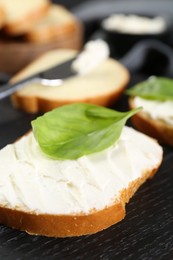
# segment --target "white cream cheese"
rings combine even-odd
[[[147,113],[150,117],[157,120],[161,120],[164,122],[173,126],[173,101],[161,101],[149,100],[141,98],[136,96],[134,99],[134,103],[135,107],[143,106],[143,112]]]
[[[94,154],[82,157],[76,160],[66,160],[62,161],[56,160],[52,160],[43,155],[38,146],[32,133],[22,138],[13,144],[8,145],[0,151],[0,204],[9,207],[38,213],[61,214],[68,214],[89,213],[92,209],[100,210],[114,203],[122,189],[128,187],[129,183],[141,177],[147,170],[151,170],[156,167],[160,163],[162,155],[162,148],[152,139],[128,127],[124,128],[118,143],[101,152]]]
[[[78,56],[74,62],[72,64],[72,69],[78,73],[79,75],[83,75],[87,73],[92,70],[101,63],[105,61],[109,56],[109,49],[108,44],[104,41],[100,39],[95,40],[91,41],[90,41],[85,44],[84,49]]]
[[[103,28],[104,28],[108,30],[116,31],[124,33],[137,34],[152,34],[159,33],[163,32],[166,28],[166,24],[165,20],[161,17],[156,17],[152,18],[139,16],[135,15],[134,15],[114,14],[107,18],[108,19],[103,20]]]

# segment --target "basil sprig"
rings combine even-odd
[[[84,155],[85,155],[101,151],[112,145],[114,143],[119,139],[122,129],[128,118],[129,118],[140,110],[140,108],[135,109],[128,112],[118,112],[104,107],[88,104],[81,103],[79,104],[72,104],[63,106],[45,114],[32,121],[33,132],[38,143],[42,151],[51,158],[64,160],[65,159],[76,159]]]
[[[152,76],[147,80],[140,83],[139,83],[125,92],[131,96],[138,96],[145,99],[157,100],[162,101],[169,100],[173,100],[173,79],[166,78],[162,77],[158,77]]]

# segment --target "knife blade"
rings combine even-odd
[[[76,58],[76,56],[64,62],[54,66],[48,69],[35,74],[28,77],[13,84],[8,83],[0,87],[0,99],[2,99],[12,94],[26,85],[30,82],[38,82],[44,85],[49,86],[58,86],[62,84],[63,82],[63,80],[76,75],[76,72],[71,69],[71,66],[73,62]]]

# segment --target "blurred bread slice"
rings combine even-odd
[[[25,33],[29,28],[33,26],[35,22],[39,20],[48,10],[50,6],[50,1],[48,0],[0,0],[0,6],[4,9],[6,17],[5,19],[4,30],[7,34],[14,35],[19,35]]]
[[[63,39],[67,35],[71,34],[75,31],[76,27],[76,25],[78,22],[77,20],[72,13],[62,6],[58,5],[51,5],[46,15],[40,19],[37,23],[35,23],[33,27],[26,33],[25,38],[30,42],[48,42],[53,41],[57,39]]]
[[[166,144],[172,146],[173,146],[173,125],[169,124],[165,121],[159,119],[155,119],[150,116],[150,114],[145,112],[146,111],[141,110],[138,114],[134,115],[131,119],[133,124],[137,129],[146,134],[156,139],[162,144]],[[130,99],[129,97],[129,105],[131,109],[137,108],[134,101],[135,97],[131,97]]]
[[[1,29],[4,24],[5,20],[5,13],[3,8],[0,4],[0,27]]]
[[[129,72],[124,66],[114,59],[109,58],[103,62],[86,74],[81,76],[77,75],[70,78],[66,79],[62,85],[54,87],[46,86],[34,83],[30,83],[25,87],[17,92],[12,96],[12,100],[15,107],[30,113],[36,113],[40,111],[44,112],[65,104],[80,102],[92,103],[105,106],[109,106],[119,98],[129,81]],[[70,50],[54,50],[46,53],[37,59],[13,77],[11,82],[16,82],[38,72],[49,68],[57,64],[59,64],[75,56],[77,52]]]
[[[8,36],[4,37],[0,36],[0,55],[1,59],[0,66],[0,71],[13,75],[36,58],[42,54],[50,50],[61,48],[79,50],[81,49],[83,42],[83,27],[81,22],[77,19],[68,11],[64,8],[60,6],[50,6],[50,12],[54,14],[52,18],[50,16],[45,14],[45,18],[40,23],[34,22],[34,26],[31,21],[30,24],[32,28],[29,32],[26,38],[24,38],[25,33],[23,36],[17,37]],[[57,12],[57,20],[55,17]],[[26,3],[23,0],[22,3]],[[29,30],[29,28],[26,29]]]

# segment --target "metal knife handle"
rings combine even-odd
[[[29,82],[38,82],[43,85],[50,86],[54,86],[56,87],[62,85],[64,79],[66,79],[75,75],[76,75],[76,71],[75,73],[71,68],[72,63],[76,58],[76,56],[60,64],[54,66],[44,71],[42,71],[29,77],[14,84],[8,84],[0,86],[0,100],[12,94],[18,90],[23,87]]]
[[[0,86],[0,100],[8,96],[9,96],[21,88],[29,82],[38,81],[40,80],[40,78],[35,76],[34,74],[33,76],[31,76],[26,79],[22,80],[19,82],[17,82],[14,84],[7,83],[7,84]]]

